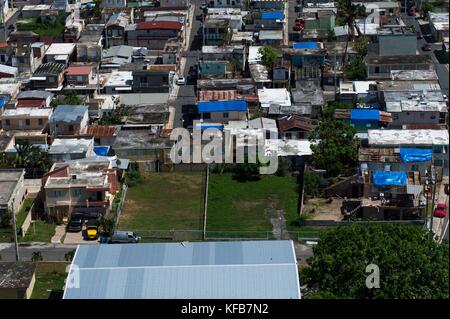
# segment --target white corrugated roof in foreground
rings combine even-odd
[[[368,130],[368,141],[369,145],[383,145],[387,146],[394,145],[449,145],[449,134],[447,130],[419,129],[411,130],[413,129],[378,129],[376,130]]]
[[[275,299],[300,298],[299,280],[293,241],[247,241],[127,244],[79,245],[69,273],[63,299],[109,299],[113,298],[152,299]]]

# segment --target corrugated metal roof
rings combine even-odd
[[[189,298],[300,298],[298,275],[294,250],[292,241],[234,241],[232,242],[198,242],[185,244],[175,243],[108,245],[79,245],[73,263],[72,269],[67,280],[68,283],[75,283],[79,279],[79,288],[66,287],[64,299],[89,298],[174,298],[178,299]]]

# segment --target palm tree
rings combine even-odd
[[[32,146],[27,142],[23,143],[20,143],[16,144],[15,149],[16,147],[16,152],[15,165],[18,167],[23,167],[26,162],[28,157],[29,157]]]
[[[348,26],[348,31],[349,33],[347,37],[346,42],[342,63],[344,66],[346,65],[348,46],[349,41],[353,41],[355,34],[355,24],[357,18],[365,16],[365,6],[352,4],[351,0],[342,0],[339,4],[339,8],[344,15],[344,26]]]

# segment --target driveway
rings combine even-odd
[[[83,235],[84,235],[86,231],[85,227],[83,227],[83,230],[79,232],[66,232],[66,234],[64,240],[64,244],[98,244],[98,241],[96,240],[84,240]]]

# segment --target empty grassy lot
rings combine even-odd
[[[297,195],[295,178],[290,176],[280,177],[272,175],[261,176],[261,180],[242,182],[234,180],[231,173],[223,174],[210,174],[209,183],[207,225],[207,231],[250,231],[259,232],[272,231],[272,226],[268,218],[265,214],[265,208],[273,208],[279,210],[284,210],[288,225],[293,220],[297,219],[296,211],[297,207]]]
[[[202,229],[202,184],[203,172],[171,172],[169,173],[147,173],[142,175],[143,182],[128,189],[125,200],[124,209],[120,217],[119,222],[118,229],[129,230],[194,230],[198,231]]]
[[[38,262],[35,275],[36,279],[32,294],[31,299],[42,299],[57,298],[62,296],[65,278],[67,277],[66,268],[70,263],[62,262]]]

